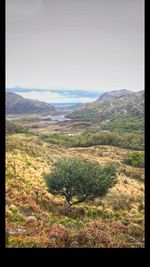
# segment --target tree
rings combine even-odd
[[[98,163],[94,163],[85,160],[81,160],[77,158],[64,158],[57,161],[55,165],[54,171],[51,173],[46,175],[45,177],[49,192],[53,194],[59,194],[65,197],[69,208],[69,210],[71,206],[87,200],[92,200],[97,197],[104,197],[107,193],[109,188],[113,187],[116,183],[116,172],[117,174],[116,168],[112,164],[108,164],[102,168]]]

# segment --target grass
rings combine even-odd
[[[7,151],[6,156],[6,230],[9,233],[7,247],[23,247],[36,248],[43,247],[47,248],[54,247],[99,247],[103,248],[116,247],[144,247],[143,239],[144,235],[144,169],[126,165],[124,163],[124,157],[128,154],[129,150],[112,146],[102,145],[87,147],[65,147],[45,142],[35,135],[25,133],[17,134],[8,135],[6,139],[6,147]],[[63,155],[69,157],[90,158],[91,161],[99,163],[103,165],[112,160],[116,165],[119,171],[118,181],[115,187],[110,190],[105,198],[100,199],[98,198],[93,201],[74,206],[70,214],[64,214],[64,198],[59,196],[54,196],[48,192],[44,178],[45,174],[53,170],[54,164]],[[141,182],[137,179],[133,179],[125,172],[130,172],[133,174],[138,173],[142,178]]]

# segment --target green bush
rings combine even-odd
[[[93,163],[85,160],[81,160],[77,158],[64,158],[56,162],[54,171],[51,173],[45,176],[49,192],[53,194],[59,194],[65,197],[68,205],[71,206],[78,203],[83,202],[90,199],[94,199],[97,197],[104,197],[107,193],[109,188],[113,187],[116,183],[116,167],[110,163],[103,167],[97,163]]]
[[[119,116],[111,121],[105,125],[104,126],[103,128],[107,130],[114,131],[118,130],[120,132],[122,131],[132,133],[136,131],[143,131],[144,129],[144,121],[142,117],[141,119],[139,118],[133,117],[128,114],[129,115],[125,115]]]
[[[57,144],[62,146],[71,147],[87,147],[95,145],[110,145],[128,148],[140,150],[142,150],[144,146],[143,136],[141,133],[137,134],[133,133],[113,132],[106,131],[102,131],[98,133],[89,132],[75,136],[70,136],[55,134],[48,135],[42,134],[40,134],[40,137],[45,141],[51,143]]]
[[[27,133],[28,131],[29,130],[25,127],[17,123],[7,120],[6,121],[6,133]]]
[[[128,156],[129,157],[125,159],[125,163],[126,163],[133,166],[138,167],[144,167],[144,153],[140,151],[135,151],[131,152]]]

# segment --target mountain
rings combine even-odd
[[[70,109],[68,110],[73,109],[74,109],[78,107],[78,105],[79,105],[81,104],[71,103],[53,103],[53,106],[57,109]]]
[[[52,111],[56,110],[55,109],[55,107],[53,105],[43,102],[35,100],[27,99],[15,93],[9,92],[7,92],[6,95],[6,113],[9,114],[19,114],[36,113],[42,113]]]
[[[112,121],[119,120],[119,123],[124,124],[125,122],[125,125],[131,122],[132,120],[133,124],[137,119],[137,123],[141,123],[143,128],[144,114],[144,91],[141,91],[136,93],[126,90],[119,90],[117,91],[113,91],[106,93],[103,94],[99,99],[94,102],[80,108],[68,114],[69,118],[77,120],[90,121],[103,125],[107,126],[111,124],[113,122]]]
[[[80,109],[84,107],[86,107],[87,103],[77,103],[79,104],[72,105],[70,108],[70,110],[75,110]]]
[[[114,101],[117,97],[117,99],[121,97],[130,96],[134,94],[133,92],[125,89],[121,89],[123,90],[115,90],[108,92],[105,93],[101,95],[99,99],[102,100],[110,100],[108,99],[113,100],[114,98]]]

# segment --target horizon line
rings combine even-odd
[[[37,91],[36,90],[62,90],[62,91],[65,90],[69,90],[84,91],[96,93],[97,91],[97,93],[100,92],[105,92],[103,93],[107,92],[114,91],[126,90],[134,92],[137,92],[144,91],[144,89],[138,90],[137,91],[130,89],[123,88],[121,89],[101,89],[103,90],[99,89],[89,89],[73,88],[39,88],[33,87],[35,88],[31,87],[15,86],[11,87],[6,87],[6,91],[8,89],[20,89],[33,90]]]

